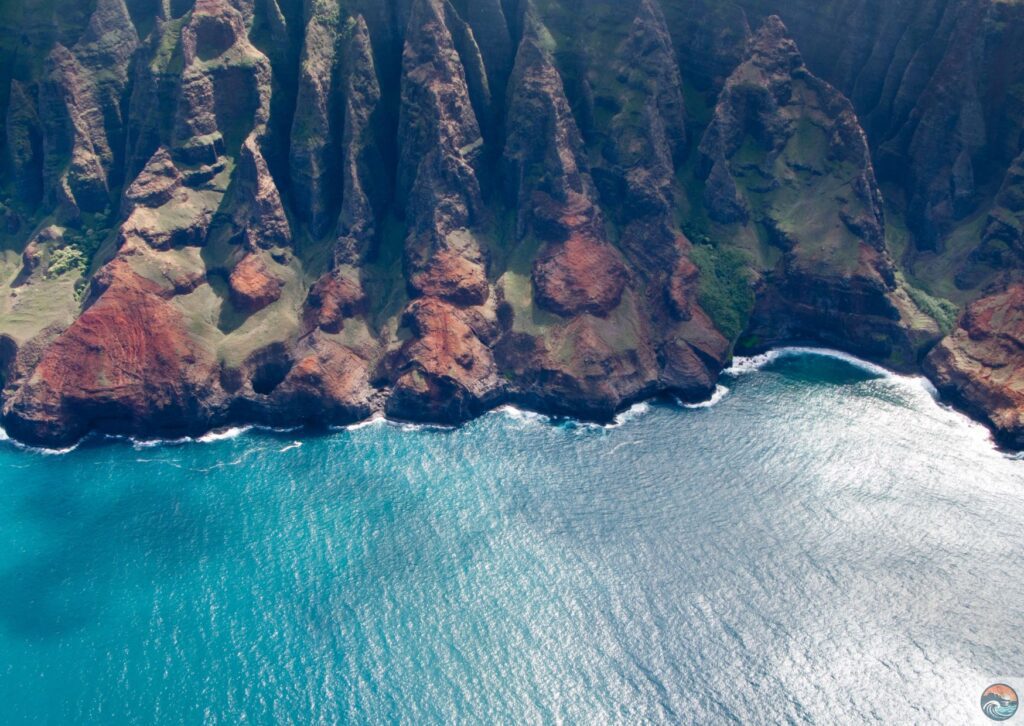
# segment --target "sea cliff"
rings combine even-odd
[[[1024,262],[1024,4],[986,0],[774,2],[770,0],[592,0],[45,0],[0,8],[0,372],[3,425],[12,436],[33,444],[62,445],[91,432],[179,436],[239,422],[285,425],[351,423],[379,411],[400,419],[457,423],[506,402],[603,421],[634,401],[663,392],[693,402],[709,397],[733,353],[801,341],[838,347],[902,371],[924,371],[950,399],[989,422],[1006,444],[1024,446],[1024,347],[1020,327]]]

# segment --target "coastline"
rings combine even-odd
[[[545,423],[568,422],[581,427],[600,429],[615,429],[648,410],[654,401],[672,402],[684,410],[699,410],[713,407],[729,396],[730,388],[722,383],[722,377],[730,378],[756,373],[781,358],[807,355],[836,359],[879,377],[919,386],[940,406],[985,429],[993,448],[1008,455],[1024,453],[1000,441],[997,430],[981,416],[973,414],[968,406],[957,405],[950,397],[943,395],[923,372],[913,374],[894,370],[841,349],[811,345],[785,345],[752,354],[733,356],[728,367],[723,368],[714,391],[702,401],[685,401],[664,390],[624,400],[611,417],[591,418],[581,415],[530,407],[517,400],[500,400],[466,421],[454,423],[409,420],[385,416],[382,407],[359,421],[331,424],[302,424],[280,427],[252,422],[240,421],[206,429],[193,435],[162,437],[158,435],[112,433],[93,430],[66,446],[52,447],[29,444],[9,435],[0,425],[0,444],[8,444],[24,451],[49,456],[69,454],[88,442],[108,440],[129,442],[137,449],[194,444],[208,444],[237,438],[251,431],[282,433],[345,432],[381,425],[398,427],[408,431],[438,430],[451,431],[485,415],[506,415],[519,420],[541,421]]]

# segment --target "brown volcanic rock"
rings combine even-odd
[[[674,162],[682,159],[686,146],[685,111],[681,76],[676,61],[676,54],[663,14],[656,0],[641,0],[628,37],[616,54],[618,76],[631,91],[643,99],[643,107],[636,118],[631,118],[627,110],[620,112],[612,122],[615,128],[620,164],[631,171],[636,167],[655,167],[628,186],[640,187],[647,183],[646,178],[651,177],[658,193],[664,198],[658,210],[670,207],[672,201],[671,180]]]
[[[377,140],[381,122],[380,105],[382,97],[368,26],[361,15],[356,20],[349,40],[345,63],[344,97],[345,101],[341,175],[344,192],[338,223],[335,264],[357,264],[373,245],[377,236],[377,219],[385,203],[390,182]]]
[[[690,320],[693,315],[693,310],[696,303],[696,288],[700,273],[699,268],[687,257],[680,255],[670,276],[667,290],[671,311],[676,318],[683,321]]]
[[[462,250],[456,245],[440,250],[430,258],[423,269],[412,273],[410,277],[410,287],[422,296],[442,298],[459,305],[479,305],[485,302],[489,294],[489,285],[478,257],[476,256],[475,243],[469,235],[465,235],[465,246]],[[468,251],[468,255],[463,255],[463,250]]]
[[[495,356],[514,387],[513,399],[535,409],[605,421],[610,420],[624,405],[664,389],[660,383],[655,354],[651,347],[632,343],[645,338],[644,321],[626,316],[616,321],[584,315],[574,318],[542,337],[514,332],[504,335],[495,348]]]
[[[411,296],[423,296],[409,304],[401,322],[413,335],[395,354],[390,377],[395,381],[386,410],[402,418],[459,421],[480,412],[501,384],[490,350],[480,337],[490,330],[482,323],[482,311],[468,307],[481,304],[490,296],[484,261],[474,230],[482,221],[484,207],[476,169],[482,156],[484,142],[473,105],[463,58],[458,53],[475,49],[471,34],[443,0],[413,0],[403,54],[399,131],[400,147],[397,187],[409,228],[405,245],[405,271]],[[457,44],[448,23],[457,23],[462,42]],[[480,66],[478,50],[468,59]],[[487,83],[477,72],[476,82]]]
[[[75,300],[14,356],[0,343],[12,434],[58,442],[94,426],[105,430],[188,429],[231,421],[349,421],[381,406],[399,417],[457,422],[503,399],[602,419],[641,396],[668,390],[688,400],[710,394],[731,347],[700,305],[714,303],[701,274],[751,274],[758,302],[742,341],[751,347],[810,337],[910,368],[934,332],[908,296],[885,247],[882,205],[867,144],[851,104],[814,74],[836,81],[868,120],[877,157],[906,175],[897,179],[912,199],[911,235],[938,234],[1002,185],[973,256],[993,268],[1021,264],[1019,164],[1022,101],[1019,3],[935,0],[875,6],[874,1],[650,0],[586,6],[480,0],[200,0],[126,14],[124,0],[97,0],[92,11],[57,0],[61,28],[38,30],[40,12],[29,2],[18,57],[0,42],[0,76],[16,78],[3,108],[7,131],[3,186],[24,196],[0,210],[25,264],[18,286],[44,285],[52,250],[118,229],[117,261],[91,277],[80,332],[60,334],[80,310]],[[996,392],[1010,366],[964,331],[949,338],[948,389],[991,410],[1013,410]],[[154,384],[113,392],[74,360],[131,371]],[[743,9],[755,20],[775,8],[792,19],[814,75],[777,19],[751,37]],[[223,315],[206,275],[231,269],[230,295],[251,320]],[[694,172],[687,160],[687,133],[700,132],[706,106],[714,109]],[[1013,350],[994,314],[986,340]],[[131,18],[153,32],[140,51]],[[404,236],[404,277],[395,281],[399,237]],[[302,310],[294,311],[301,289],[318,275]],[[175,379],[163,356],[182,356]],[[88,237],[73,230],[75,217],[90,225]],[[54,221],[53,239],[31,236]],[[695,255],[680,226],[703,244]],[[14,329],[0,319],[0,342]],[[46,198],[31,210],[45,178]],[[399,321],[394,308],[412,297]]]
[[[271,420],[278,422],[339,424],[356,422],[371,415],[373,390],[370,384],[370,368],[367,361],[353,351],[324,336],[314,333],[305,340],[297,352],[298,357],[283,380],[272,392],[268,408],[272,415]]]
[[[125,261],[114,261],[105,272],[108,288],[44,353],[36,367],[14,396],[4,403],[4,424],[12,434],[25,441],[52,445],[71,442],[92,428],[111,433],[162,432],[194,432],[203,428],[210,416],[200,402],[209,396],[216,385],[213,360],[187,335],[184,318],[160,294],[158,286],[132,272]]]
[[[162,147],[156,151],[147,164],[125,192],[122,210],[128,215],[119,231],[119,247],[128,248],[139,241],[155,249],[166,249],[176,246],[199,245],[204,242],[222,193],[218,191],[197,191],[184,186],[183,178],[167,150]]]
[[[539,35],[546,31],[531,12],[526,17],[527,26],[517,54],[509,91],[508,135],[502,161],[509,195],[517,211],[517,235],[521,239],[535,229],[542,238],[567,238],[570,231],[585,224],[597,228],[601,225],[593,200],[596,196],[592,181],[580,162],[583,157],[583,143],[566,96],[562,80]],[[562,223],[562,207],[573,206],[571,217]]]
[[[399,200],[404,203],[410,228],[406,246],[407,267],[414,290],[422,272],[426,271],[433,255],[448,247],[464,258],[466,265],[478,268],[472,276],[477,281],[485,278],[483,257],[468,230],[479,223],[483,210],[480,188],[475,169],[483,149],[483,139],[471,102],[462,64],[445,21],[445,14],[440,0],[414,0],[403,58],[402,102],[399,121],[400,152],[398,178]]]
[[[299,75],[296,109],[291,129],[290,176],[294,189],[294,206],[299,218],[308,224],[314,237],[322,236],[334,222],[340,190],[334,182],[337,176],[337,142],[331,120],[335,96],[336,62],[340,16],[336,0],[318,0],[310,5],[310,16],[306,29]]]
[[[235,222],[243,231],[245,243],[252,249],[290,246],[292,239],[290,227],[279,192],[260,149],[255,131],[246,140],[241,148],[235,180]]]
[[[283,281],[271,273],[260,255],[256,253],[248,253],[235,267],[229,277],[229,284],[232,300],[236,307],[250,313],[255,313],[279,299],[283,286]]]
[[[138,205],[155,208],[162,206],[175,198],[183,183],[183,178],[166,148],[161,147],[151,158],[143,170],[125,191],[125,201],[129,206]]]
[[[69,213],[101,211],[110,201],[109,187],[122,137],[121,101],[128,79],[128,64],[138,44],[138,38],[123,0],[99,0],[83,35],[71,50],[58,43],[46,59],[45,78],[40,90],[40,116],[43,122],[45,155],[44,178],[47,193]]]
[[[591,178],[583,163],[582,140],[564,92],[563,83],[539,37],[543,31],[532,13],[527,19],[529,27],[521,43],[511,81],[508,136],[504,154],[505,176],[518,202],[517,232],[521,240],[531,233],[550,242],[535,262],[532,275],[537,303],[565,317],[586,313],[604,315],[619,304],[629,276],[618,252],[605,239],[603,217],[595,201],[597,195]]]
[[[189,164],[212,166],[220,164],[222,155],[235,157],[252,132],[262,137],[270,115],[271,69],[269,61],[249,40],[243,15],[226,0],[197,0],[188,21],[181,30],[180,47],[182,70],[172,136],[174,156]]]
[[[105,163],[111,159],[111,153],[102,124],[102,114],[98,111],[93,89],[87,80],[88,72],[67,48],[57,45],[47,58],[47,77],[40,90],[40,110],[44,125],[45,158],[44,175],[46,193],[52,201],[72,215],[81,210],[100,211],[109,199]]]
[[[532,276],[538,304],[560,315],[569,317],[585,313],[601,316],[606,315],[619,304],[628,280],[628,273],[617,252],[609,245],[581,233],[573,233],[566,242],[549,246],[534,264]]]
[[[537,306],[559,313],[563,319],[536,326],[537,310],[524,309],[521,299],[513,307],[512,329],[495,348],[502,370],[509,371],[516,393],[527,405],[607,419],[626,403],[659,390],[671,389],[689,398],[710,395],[719,366],[694,351],[687,338],[721,341],[718,355],[724,360],[730,347],[705,316],[684,331],[662,314],[664,293],[657,282],[649,298],[629,288],[630,273],[618,251],[606,240],[604,219],[586,162],[582,139],[565,95],[562,79],[545,44],[546,31],[533,13],[526,13],[526,26],[511,79],[507,144],[503,161],[508,189],[518,211],[517,235],[525,242],[530,236],[548,242],[534,261],[531,288]],[[672,178],[671,148],[660,111],[648,104],[643,123],[633,127],[620,155],[622,176],[640,184]],[[660,204],[628,211],[634,218],[634,234],[656,247],[650,259],[665,258],[671,266],[684,251],[670,222],[658,213],[666,210],[664,195]],[[639,48],[653,39],[656,57],[667,61],[665,39],[644,21],[658,17],[649,6],[624,46],[641,55]],[[646,99],[663,77],[650,66],[634,75],[631,89]],[[636,151],[636,144],[659,145],[660,160]],[[623,130],[628,124],[624,117],[609,128]],[[672,364],[689,355],[688,366]]]
[[[405,323],[415,336],[402,347],[402,364],[396,372],[396,383],[387,403],[387,410],[390,415],[405,419],[447,422],[460,422],[479,414],[496,398],[502,386],[491,351],[480,339],[486,336],[486,322],[478,315],[436,298],[425,298],[412,302],[405,315]]]
[[[985,297],[969,306],[955,331],[936,346],[924,361],[925,372],[941,392],[984,418],[993,428],[1001,441],[1015,447],[1024,447],[1024,284],[1016,283],[1002,291]]]
[[[42,127],[38,114],[36,104],[23,85],[16,80],[12,80],[5,124],[8,157],[17,196],[31,206],[38,204],[42,195],[42,170],[43,166]]]
[[[309,305],[315,312],[316,324],[325,331],[335,333],[342,329],[344,320],[365,312],[367,305],[366,295],[358,279],[358,272],[350,269],[346,274],[338,269],[321,277],[309,292]]]

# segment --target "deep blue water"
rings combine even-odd
[[[378,423],[325,435],[255,432],[210,441],[146,447],[123,441],[90,442],[67,454],[49,455],[0,444],[0,723],[477,723],[794,722],[985,723],[978,702],[985,685],[1024,676],[1024,510],[1024,463],[994,449],[984,428],[935,403],[922,381],[873,373],[833,358],[796,354],[724,378],[728,393],[711,407],[689,409],[664,403],[637,407],[609,429],[505,411],[491,414],[454,431]]]

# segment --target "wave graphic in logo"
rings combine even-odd
[[[996,721],[1004,721],[1010,719],[1018,710],[1018,698],[1014,689],[1004,684],[993,684],[984,691],[981,697],[981,708],[984,714],[989,718]]]

